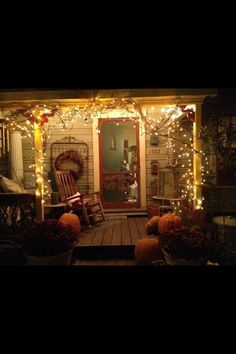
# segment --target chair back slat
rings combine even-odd
[[[90,219],[95,217],[95,214],[99,215],[99,218],[104,221],[105,217],[103,207],[99,196],[99,192],[94,192],[86,196],[82,195],[80,197],[76,197],[76,203],[72,203],[70,199],[70,207],[73,212],[78,213],[79,217],[89,226],[92,219]],[[74,196],[75,194],[79,192],[76,187],[75,180],[69,171],[54,171],[55,179],[58,189],[61,202],[65,202],[67,198]]]
[[[77,193],[78,192],[77,190],[75,181],[73,177],[70,173],[70,171],[55,171],[55,178],[59,193],[61,201],[62,202],[63,202],[69,197]]]

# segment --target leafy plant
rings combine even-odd
[[[71,226],[60,223],[58,220],[52,219],[47,219],[43,221],[36,222],[28,227],[24,234],[24,248],[27,254],[34,256],[44,257],[53,256],[63,253],[72,249],[77,241],[78,236],[76,232],[74,232]]]
[[[169,234],[162,238],[162,242],[163,250],[167,253],[174,257],[183,258],[188,260],[192,260],[202,258],[211,258],[215,254],[216,248],[216,244],[211,240],[209,235],[205,234],[199,230],[194,230],[192,231],[186,227],[182,227],[182,228],[174,230],[169,232]]]

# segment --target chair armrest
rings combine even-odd
[[[99,195],[102,193],[99,191],[97,191],[95,192],[83,194],[80,194],[80,197],[86,197],[95,195]]]

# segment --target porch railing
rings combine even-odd
[[[22,234],[26,227],[36,220],[36,199],[34,194],[22,193],[0,193],[0,240],[15,240],[21,237]]]

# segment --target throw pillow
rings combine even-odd
[[[3,176],[0,176],[0,188],[2,189],[4,193],[24,193],[24,189],[18,184],[12,180],[9,179]]]

